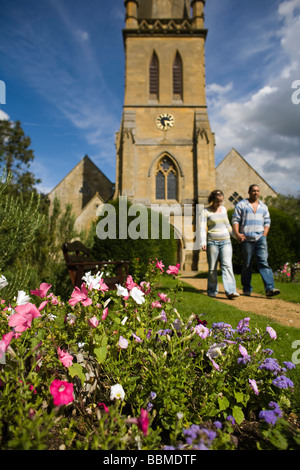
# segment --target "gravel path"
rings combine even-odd
[[[296,303],[287,302],[277,297],[268,298],[262,295],[254,293],[250,297],[243,295],[241,290],[237,289],[237,291],[241,296],[232,300],[227,299],[222,283],[219,283],[219,291],[218,295],[214,301],[218,301],[221,303],[229,304],[241,310],[251,312],[260,315],[268,317],[283,325],[298,328],[300,328],[300,304]],[[181,278],[183,282],[187,283],[199,290],[205,295],[207,295],[206,291],[207,287],[207,279],[197,279],[184,274],[182,274]]]

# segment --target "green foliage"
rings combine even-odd
[[[34,240],[14,265],[14,269],[24,266],[28,266],[28,289],[33,289],[42,282],[50,283],[57,294],[66,299],[71,293],[72,287],[63,256],[61,246],[65,242],[81,235],[74,229],[75,221],[75,217],[72,211],[72,207],[70,204],[62,211],[59,199],[55,198],[53,202],[53,207],[50,215],[48,206],[44,211],[44,219],[43,223],[36,232]]]
[[[0,337],[4,335],[5,353],[0,370],[0,432],[2,449],[26,449],[36,445],[41,449],[51,445],[51,437],[67,450],[104,450],[163,449],[166,445],[172,448],[197,449],[236,449],[236,437],[232,439],[233,431],[254,415],[262,432],[256,440],[265,448],[273,448],[276,437],[281,431],[282,419],[266,433],[265,423],[257,419],[260,411],[268,408],[270,402],[276,401],[284,413],[290,413],[293,385],[288,379],[291,365],[280,364],[271,351],[277,334],[269,329],[252,327],[250,318],[241,318],[237,325],[221,322],[207,324],[200,315],[190,314],[183,306],[180,312],[174,307],[182,293],[181,279],[166,293],[161,290],[165,275],[150,261],[142,286],[134,285],[135,278],[129,278],[128,296],[120,291],[107,291],[99,274],[90,290],[91,279],[87,280],[87,287],[72,293],[71,302],[62,303],[51,291],[32,296],[31,302],[24,306],[17,305],[17,300],[12,301],[11,306],[17,313],[10,317],[5,316],[7,304],[1,304]],[[60,379],[59,401],[67,387],[73,386],[72,397],[65,403],[54,403],[55,395],[50,386]],[[285,434],[281,439],[282,445],[290,442],[293,449],[299,444],[299,431],[292,429],[287,430],[292,439]],[[273,381],[280,374],[289,384],[282,389]],[[263,367],[266,362],[276,368],[276,376],[272,367]],[[112,391],[114,386],[118,386],[118,393]],[[24,317],[30,318],[30,322],[25,324]],[[215,424],[221,422],[222,429]]]
[[[269,209],[271,220],[271,225],[269,233],[267,237],[268,248],[269,258],[268,256],[269,264],[273,270],[277,270],[288,261],[293,263],[298,261],[300,258],[300,239],[298,235],[299,229],[295,223],[294,217],[277,208],[269,207]],[[233,267],[235,273],[241,273],[242,263],[242,247],[237,241],[233,239]],[[233,209],[228,211],[229,220],[231,220]],[[253,266],[257,272],[257,266],[255,260]]]
[[[0,248],[0,269],[2,273],[10,278],[10,285],[3,290],[6,298],[15,294],[17,287],[21,289],[27,285],[28,275],[28,271],[27,267],[23,265],[16,271],[12,268],[19,256],[34,242],[35,236],[37,231],[44,221],[43,217],[39,211],[39,202],[34,195],[26,203],[21,195],[11,196],[8,192],[11,176],[3,177],[0,183],[0,237],[1,241]]]
[[[170,234],[168,239],[162,238],[162,223],[166,221],[160,213],[158,218],[159,226],[159,230],[157,234],[157,239],[153,239],[151,231],[151,210],[145,211],[143,206],[139,213],[138,206],[131,204],[127,199],[125,205],[118,199],[109,203],[111,216],[106,210],[101,215],[92,229],[94,234],[99,223],[104,229],[107,225],[106,231],[113,228],[107,238],[101,239],[95,234],[92,248],[92,253],[95,258],[100,261],[117,260],[125,260],[130,262],[130,272],[141,280],[145,274],[148,264],[149,259],[162,259],[165,265],[175,264],[177,243],[171,226],[167,224]],[[133,239],[130,235],[131,229],[136,230],[139,234],[139,238]],[[120,225],[120,221],[122,217],[125,222]]]
[[[26,137],[19,121],[13,122],[6,120],[0,120],[0,168],[5,169],[12,174],[12,178],[10,190],[16,189],[20,193],[22,193],[33,190],[35,184],[40,182],[40,180],[35,178],[32,172],[28,171],[30,164],[34,158],[34,154],[32,149],[30,149],[31,141],[30,137]]]

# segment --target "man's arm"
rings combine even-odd
[[[239,206],[239,204],[237,204],[235,208],[235,210],[232,217],[232,227],[234,235],[238,242],[242,243],[245,239],[245,235],[240,233],[239,228],[240,228],[241,214],[241,209]]]

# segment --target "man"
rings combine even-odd
[[[267,238],[271,222],[268,207],[259,199],[260,189],[258,185],[254,184],[249,187],[248,193],[250,198],[243,199],[236,205],[232,220],[233,231],[237,239],[242,245],[243,262],[241,280],[244,294],[250,296],[252,291],[251,281],[252,271],[251,263],[254,253],[256,256],[259,271],[263,281],[267,298],[278,294],[281,292],[274,287],[274,279],[272,270],[268,263],[268,255]]]

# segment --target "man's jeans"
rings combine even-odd
[[[243,293],[251,293],[252,291],[251,281],[252,273],[252,265],[251,261],[255,253],[259,271],[263,281],[266,292],[270,290],[274,289],[274,279],[272,270],[268,263],[268,253],[267,240],[265,236],[263,236],[256,241],[246,241],[242,242],[243,265],[242,268],[241,281],[243,288]]]
[[[226,295],[236,292],[236,285],[235,278],[233,273],[232,264],[232,245],[230,240],[222,241],[214,241],[208,240],[207,245],[207,258],[209,267],[208,274],[208,286],[207,291],[208,295],[215,296],[218,292],[217,267],[218,260],[219,258],[222,270],[222,279]]]

